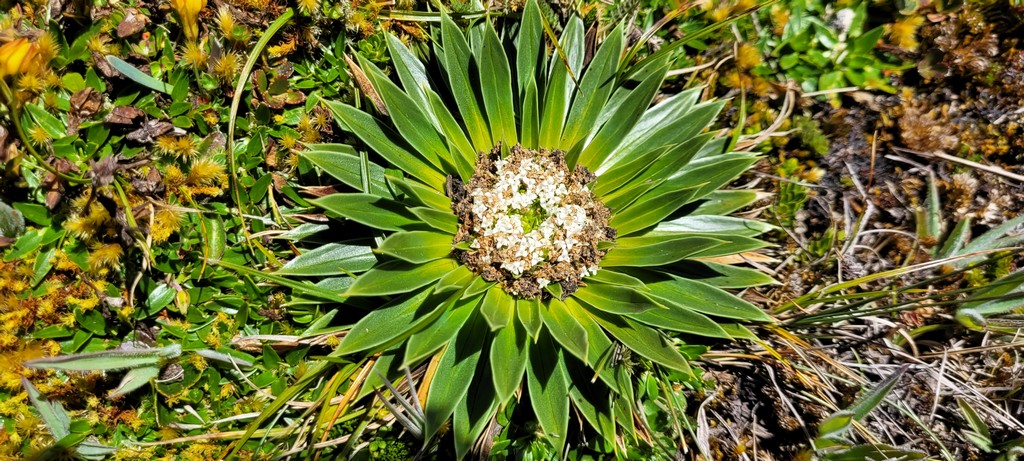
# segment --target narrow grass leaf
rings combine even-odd
[[[157,79],[145,73],[134,66],[115,56],[108,54],[105,58],[108,63],[128,79],[148,88],[170,95],[174,94],[174,86]]]

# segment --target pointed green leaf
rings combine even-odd
[[[310,201],[315,205],[335,214],[368,226],[382,230],[399,231],[410,227],[414,227],[421,222],[401,203],[373,195],[358,193],[337,193]]]
[[[610,221],[610,225],[617,230],[621,238],[653,226],[677,210],[695,194],[695,189],[681,189],[664,192],[653,190],[640,197],[627,208],[621,211],[616,212]]]
[[[390,261],[377,266],[358,277],[353,284],[344,295],[349,296],[377,296],[407,293],[436,281],[446,274],[455,269],[457,265],[455,261],[449,258],[443,258],[420,265],[413,264],[402,261]]]
[[[769,276],[755,269],[727,265],[704,261],[682,261],[671,266],[671,272],[683,278],[696,280],[718,288],[746,288],[756,286],[774,284],[778,283]]]
[[[776,227],[763,222],[747,219],[725,216],[691,216],[682,217],[669,221],[663,221],[655,228],[655,232],[692,233],[714,234],[721,233],[734,234],[749,237],[753,237],[776,229]]]
[[[375,152],[392,164],[438,190],[443,190],[446,178],[444,173],[423,159],[393,141],[404,138],[370,115],[349,105],[325,100],[324,102],[342,127],[354,133]]]
[[[703,251],[722,245],[725,241],[709,236],[680,234],[678,235],[647,235],[639,237],[626,237],[617,239],[613,248],[609,250],[601,262],[602,267],[635,267],[660,266],[691,257]]]
[[[388,109],[389,115],[404,140],[410,144],[421,157],[440,171],[448,173],[445,163],[449,155],[444,141],[429,117],[424,111],[427,107],[417,105],[416,101],[400,89],[375,65],[360,55],[356,55],[362,68],[383,100]]]
[[[493,368],[492,378],[498,401],[503,404],[507,402],[521,385],[528,361],[530,343],[525,329],[517,322],[512,322],[497,332],[490,348],[489,355],[491,363],[502,365]]]
[[[370,350],[386,349],[381,345],[387,345],[408,334],[423,323],[435,318],[439,307],[443,304],[444,296],[431,295],[431,290],[425,289],[414,294],[402,297],[385,306],[372,311],[353,325],[336,350],[341,354],[348,354]],[[433,302],[427,304],[428,299]]]
[[[561,140],[561,148],[568,149],[574,146],[580,141],[586,139],[595,128],[596,123],[601,111],[616,85],[616,73],[623,48],[624,23],[620,23],[608,35],[595,54],[582,78],[579,89],[570,109]]]
[[[458,299],[453,294],[445,303],[445,307],[437,318],[424,328],[411,336],[406,342],[404,364],[408,366],[414,366],[450,342],[462,329],[471,316],[477,312],[482,296],[466,299]],[[480,334],[483,330],[475,330],[475,334]]]
[[[322,169],[330,175],[356,190],[362,190],[363,184],[362,160],[356,153],[355,149],[350,146],[339,144],[315,144],[307,146],[309,150],[299,151],[299,155]],[[393,198],[384,179],[384,168],[372,162],[367,162],[369,166],[369,180],[370,190],[365,192],[387,198]]]
[[[518,89],[521,96],[527,92],[527,86],[532,84],[536,92],[536,70],[539,66],[543,66],[543,59],[545,55],[542,19],[540,10],[536,0],[528,0],[522,14],[521,22],[516,40],[517,55],[516,60]]]
[[[569,379],[560,348],[554,345],[549,335],[544,334],[530,350],[530,361],[527,371],[527,381],[530,399],[534,413],[543,432],[543,436],[556,447],[555,453],[559,453],[566,442],[569,416]]]
[[[693,372],[686,359],[674,348],[667,344],[664,338],[652,328],[625,317],[615,317],[603,312],[591,309],[596,321],[613,336],[634,352],[654,362],[688,374]]]
[[[129,393],[148,384],[153,379],[157,378],[160,373],[160,367],[156,366],[146,366],[132,369],[127,372],[118,386],[108,394],[108,398],[112,399]]]
[[[59,402],[52,402],[43,398],[39,392],[26,378],[22,377],[21,381],[31,402],[56,441],[70,435],[70,417]]]
[[[473,175],[477,154],[462,127],[455,119],[439,96],[434,91],[427,91],[427,96],[432,112],[437,119],[440,127],[449,145],[450,157],[463,181],[468,182]]]
[[[451,210],[451,200],[442,193],[430,187],[425,185],[414,179],[401,177],[388,174],[386,175],[387,181],[395,187],[409,199],[417,201],[421,204],[437,210],[447,212]]]
[[[418,107],[425,109],[429,107],[426,91],[429,87],[428,78],[424,64],[393,34],[384,34],[391,57],[405,92],[413,99]]]
[[[661,72],[656,72],[643,81],[630,91],[629,95],[610,118],[600,129],[591,141],[587,143],[577,159],[565,159],[572,164],[579,164],[587,166],[592,170],[596,170],[615,150],[620,144],[626,135],[650,105],[661,84],[664,79],[667,67]]]
[[[540,309],[542,320],[553,338],[575,357],[582,361],[587,361],[588,355],[588,340],[586,331],[571,315],[563,302],[556,299],[551,299]]]
[[[430,384],[424,408],[425,424],[425,440],[429,440],[453,413],[457,405],[464,400],[473,380],[486,335],[479,333],[485,326],[479,315],[475,315],[468,327],[458,332],[458,336],[449,344],[442,354],[436,374]],[[467,433],[459,437],[467,437]]]
[[[650,295],[663,304],[673,304],[708,315],[740,320],[770,322],[774,320],[759,308],[726,291],[698,281],[686,279],[663,273],[648,271],[632,271],[626,272],[644,280],[650,289]]]
[[[424,231],[413,231],[411,232],[400,232],[392,234],[385,239],[378,249],[382,253],[412,263],[424,263],[449,256],[452,250],[452,237],[446,234]]]
[[[571,99],[575,91],[576,83],[573,78],[580,78],[584,57],[585,49],[583,23],[579,17],[573,16],[563,32],[560,41],[561,53],[556,52],[549,63],[549,76],[546,93],[544,99],[539,142],[540,146],[558,146]]]
[[[632,314],[637,314],[650,309],[664,309],[643,293],[633,288],[599,283],[591,283],[576,291],[573,296],[587,304],[600,310],[619,315]]]
[[[280,269],[275,271],[275,275],[288,276],[319,276],[355,273],[363,272],[373,267],[377,260],[370,247],[337,243],[328,243],[305,252],[288,262]]]
[[[431,227],[454,236],[458,229],[459,224],[458,219],[452,212],[447,212],[425,207],[414,207],[409,209],[419,220]]]
[[[485,298],[481,306],[481,313],[486,320],[491,330],[495,331],[506,327],[510,322],[515,313],[515,306],[516,302],[515,298],[508,294],[500,287],[493,285],[488,290]]]
[[[695,335],[718,338],[732,339],[730,335],[716,322],[706,316],[691,310],[683,308],[675,303],[662,303],[668,309],[653,309],[637,314],[631,314],[630,317],[645,324],[655,326],[662,329]]]
[[[476,151],[489,151],[494,145],[491,139],[487,124],[481,111],[477,99],[477,94],[469,74],[471,54],[469,45],[460,27],[446,14],[442,12],[441,19],[441,32],[443,47],[443,62],[453,96]]]
[[[167,346],[158,348],[128,349],[119,349],[96,352],[65,355],[32,360],[24,362],[24,366],[32,368],[71,371],[114,371],[149,366],[160,366],[164,360],[178,357],[181,353],[181,344],[172,344]]]
[[[502,143],[507,146],[512,146],[518,142],[513,104],[511,72],[507,56],[495,30],[490,21],[484,21],[483,32],[483,41],[480,57],[480,63],[478,67],[481,90],[493,141]]]
[[[525,93],[523,97],[522,108],[523,113],[521,121],[521,125],[522,137],[521,142],[524,147],[532,149],[536,149],[540,147],[539,143],[540,119],[539,111],[538,90],[535,82],[531,80],[527,85]]]

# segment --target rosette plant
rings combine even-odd
[[[582,20],[571,19],[554,46],[537,4],[530,0],[519,19],[496,25],[487,19],[463,29],[443,13],[427,57],[422,59],[392,35],[386,36],[394,71],[391,75],[360,56],[353,72],[368,100],[367,111],[338,101],[326,103],[341,126],[366,146],[362,152],[345,145],[313,145],[301,155],[358,192],[333,193],[312,202],[350,227],[368,226],[376,232],[375,259],[353,254],[330,261],[320,251],[313,260],[357,275],[341,295],[351,302],[378,306],[356,321],[335,351],[339,354],[380,354],[375,368],[389,379],[400,379],[403,367],[427,369],[417,386],[424,392],[422,434],[429,438],[450,421],[458,455],[465,455],[503,407],[513,400],[533,411],[541,433],[557,448],[567,441],[570,415],[580,415],[608,446],[618,446],[618,434],[634,432],[635,398],[628,367],[621,364],[624,352],[654,367],[693,376],[689,363],[702,337],[727,338],[750,334],[741,323],[772,321],[760,309],[727,291],[771,280],[755,270],[723,264],[733,255],[763,247],[755,237],[769,226],[724,215],[750,203],[756,194],[717,190],[753,164],[755,154],[727,152],[725,139],[707,130],[723,104],[701,101],[699,88],[658,99],[667,71],[668,52],[640,58],[627,44],[623,26],[611,29],[589,59]]]

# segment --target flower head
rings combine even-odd
[[[22,74],[26,73],[33,69],[39,56],[39,49],[36,44],[23,37],[6,43],[0,47],[0,78]]]
[[[198,19],[200,11],[207,5],[207,0],[171,0],[171,5],[180,19],[182,28],[186,38],[191,41],[197,40],[198,35]]]

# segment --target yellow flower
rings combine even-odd
[[[26,38],[19,38],[0,46],[0,78],[27,72],[32,69],[35,61],[39,54],[38,46]]]
[[[206,6],[207,0],[171,0],[171,4],[173,8],[177,13],[180,19],[184,34],[188,40],[192,41],[196,40],[198,33],[198,19],[200,11]]]

